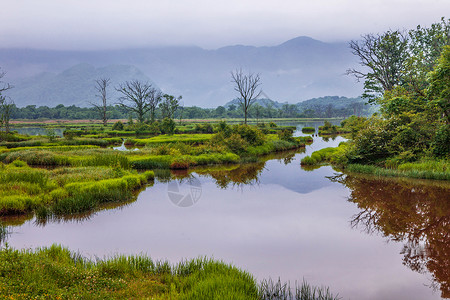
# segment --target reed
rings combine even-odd
[[[305,282],[301,285],[295,285],[295,289],[291,289],[289,284],[264,279],[259,286],[251,274],[224,262],[205,258],[188,259],[172,266],[168,261],[155,261],[144,255],[131,256],[117,255],[111,258],[89,260],[76,253],[57,245],[45,248],[16,250],[6,246],[0,249],[0,273],[4,279],[0,281],[0,298],[41,299],[131,299],[205,299],[272,299],[335,300],[340,298],[331,294],[328,288],[312,287]]]
[[[43,150],[26,150],[22,151],[17,151],[8,153],[4,153],[0,155],[0,159],[5,162],[9,163],[16,160],[21,160],[25,162],[29,165],[46,166],[59,166],[70,165],[70,160],[68,156],[62,155],[53,151]]]
[[[263,280],[260,285],[259,290],[259,294],[258,299],[265,300],[333,300],[337,300],[342,299],[337,295],[333,295],[330,291],[328,287],[317,287],[309,285],[304,279],[301,285],[296,282],[294,286],[295,287],[291,287],[289,282],[283,282],[279,279],[275,282],[271,279],[267,280]]]
[[[409,165],[409,169],[388,169],[376,166],[370,165],[350,164],[345,167],[345,171],[359,173],[377,175],[375,176],[394,177],[405,177],[421,179],[447,180],[450,180],[450,171],[446,170],[442,171],[438,171],[426,169],[413,169],[411,165]]]

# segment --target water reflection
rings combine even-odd
[[[384,180],[358,175],[339,175],[331,178],[332,181],[342,183],[351,190],[349,201],[357,204],[360,211],[351,218],[351,227],[359,228],[368,233],[380,233],[390,240],[404,243],[401,253],[403,257],[403,264],[407,266],[412,270],[423,274],[428,271],[432,274],[433,288],[439,288],[443,298],[450,298],[450,187],[449,183],[439,183],[414,180],[394,179]]]
[[[44,127],[12,127],[11,130],[16,131],[20,134],[28,135],[33,136],[47,136],[48,134],[48,129]],[[63,137],[64,128],[52,128],[55,133],[57,137]]]

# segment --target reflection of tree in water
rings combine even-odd
[[[450,189],[449,183],[427,184],[423,181],[389,180],[382,180],[371,177],[340,175],[330,179],[333,181],[340,182],[351,190],[349,201],[356,203],[361,211],[352,217],[351,223],[352,227],[358,227],[369,233],[379,232],[391,240],[405,242],[401,252],[404,256],[403,263],[416,272],[424,273],[428,270],[432,274],[433,280],[432,288],[440,288],[442,297],[450,298]]]
[[[230,169],[224,168],[200,170],[196,170],[196,173],[200,174],[204,176],[210,177],[214,179],[218,187],[225,189],[229,187],[230,183],[234,186],[251,185],[257,184],[260,180],[258,178],[265,166],[265,162],[260,162],[258,163],[253,163],[243,164]]]

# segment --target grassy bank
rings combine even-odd
[[[24,161],[16,160],[7,165],[0,164],[0,215],[6,215],[23,214],[34,210],[41,218],[51,214],[76,213],[93,209],[102,203],[127,200],[133,197],[132,193],[154,178],[154,174],[150,171],[140,174],[117,167],[82,167],[47,169],[31,168]]]
[[[325,148],[314,152],[309,156],[304,157],[301,161],[301,166],[317,166],[323,164],[332,164],[337,166],[348,172],[368,174],[389,177],[404,177],[421,179],[450,180],[450,161],[447,159],[440,159],[425,157],[413,162],[402,162],[398,159],[381,160],[373,164],[368,164],[352,163],[351,150],[351,144],[343,142],[336,148]]]
[[[191,299],[285,299],[288,294],[300,295],[294,299],[339,299],[324,288],[314,288],[305,283],[294,291],[286,289],[287,285],[270,281],[265,281],[259,286],[251,274],[233,266],[220,261],[204,258],[189,260],[173,265],[166,261],[154,261],[145,255],[135,256],[120,256],[92,261],[85,258],[60,246],[54,245],[50,247],[33,250],[15,250],[5,246],[0,251],[0,297],[7,299]]]

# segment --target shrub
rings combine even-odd
[[[291,142],[295,141],[294,137],[293,136],[293,130],[289,129],[284,129],[280,131],[279,130],[278,135],[279,139],[282,140]]]
[[[160,129],[162,133],[171,135],[174,134],[176,125],[175,123],[172,119],[168,118],[164,118],[161,123],[160,128]]]
[[[437,131],[432,144],[433,148],[433,154],[437,157],[445,157],[450,155],[450,124],[444,124]]]
[[[120,131],[124,129],[124,124],[120,121],[118,121],[114,123],[112,127],[112,130],[116,131]]]
[[[317,164],[317,161],[310,156],[308,156],[304,157],[301,161],[301,165],[313,165]]]
[[[233,126],[233,133],[238,134],[250,145],[255,146],[262,145],[265,141],[265,137],[261,130],[254,126],[252,126],[243,124],[241,125],[237,125]]]
[[[235,153],[239,153],[243,152],[248,148],[249,144],[247,141],[242,138],[239,134],[235,133],[232,133],[230,137],[224,140],[225,145],[226,145],[231,152]]]

